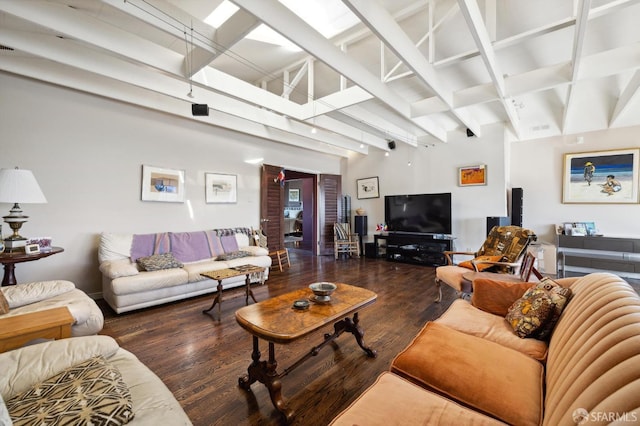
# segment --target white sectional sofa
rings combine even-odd
[[[217,282],[199,275],[204,272],[251,264],[265,268],[264,276],[251,276],[252,282],[264,282],[267,278],[272,261],[267,249],[252,245],[251,230],[247,228],[231,228],[177,233],[169,232],[150,234],[128,234],[102,233],[98,255],[102,277],[103,297],[116,313],[121,313],[213,292],[217,291]],[[171,253],[179,265],[158,270],[147,271],[140,265],[141,261],[151,256]],[[223,289],[244,285],[245,275],[223,280]]]
[[[132,353],[122,349],[114,339],[108,336],[86,336],[58,340],[27,346],[0,354],[0,425],[69,424],[120,424],[157,426],[162,425],[180,426],[192,424],[179,403],[164,383]],[[83,391],[69,391],[74,387]]]

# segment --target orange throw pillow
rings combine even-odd
[[[482,255],[484,256],[479,256],[473,259],[474,260],[484,260],[496,262],[501,260],[503,256],[501,255],[495,255],[491,256],[487,255]],[[482,263],[477,265],[477,271],[483,271],[492,267],[496,265],[486,263]],[[458,266],[464,267],[473,270],[475,270],[472,264],[472,260],[461,262]]]

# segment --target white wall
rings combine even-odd
[[[259,226],[260,166],[247,164],[244,160],[263,157],[266,164],[299,165],[301,170],[340,174],[341,161],[337,157],[315,153],[241,134],[189,120],[6,74],[0,73],[0,129],[0,168],[17,167],[33,170],[48,201],[47,205],[22,205],[25,214],[31,217],[20,232],[25,237],[51,236],[54,245],[63,247],[65,252],[36,262],[18,264],[15,269],[18,282],[52,279],[68,279],[89,293],[99,293],[101,288],[97,259],[98,236],[102,231],[137,233],[164,231],[186,231],[224,227]],[[185,170],[187,203],[141,202],[141,170],[143,164]],[[237,174],[238,180],[238,202],[234,204],[205,204],[204,172]],[[0,204],[0,215],[7,214],[11,204]],[[5,223],[3,230],[5,237],[11,231]]]
[[[522,187],[524,196],[523,208],[524,224],[535,230],[541,240],[551,243],[555,241],[554,225],[567,222],[595,221],[596,225],[604,235],[614,237],[633,237],[640,238],[640,204],[562,204],[562,180],[564,154],[640,147],[640,127],[629,127],[583,134],[584,143],[576,145],[577,135],[514,143],[511,147],[511,183],[513,187]]]
[[[506,165],[504,128],[501,124],[485,127],[481,138],[474,137],[469,138],[462,132],[449,134],[449,141],[445,144],[436,142],[434,146],[425,147],[423,143],[417,148],[398,142],[395,150],[386,158],[382,152],[374,151],[367,156],[357,155],[350,158],[346,174],[342,181],[343,192],[352,196],[352,206],[354,210],[360,207],[367,211],[369,234],[374,233],[376,223],[384,223],[384,195],[452,192],[452,232],[456,239],[454,243],[458,250],[477,250],[486,238],[486,216],[507,216],[506,193]],[[458,186],[458,167],[486,164],[488,185],[462,187]],[[356,179],[379,176],[380,198],[374,199],[358,200],[356,194]]]

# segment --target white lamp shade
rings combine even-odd
[[[0,202],[7,203],[48,203],[33,174],[30,170],[16,169],[0,169]]]

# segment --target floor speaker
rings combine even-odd
[[[367,234],[367,216],[360,215],[356,215],[355,218],[355,227],[354,232],[360,235],[361,236],[366,236]]]
[[[523,188],[512,188],[511,195],[511,225],[522,227],[523,221]]]
[[[488,237],[489,233],[494,226],[506,226],[510,225],[510,218],[508,217],[487,217],[486,220],[486,232]]]

